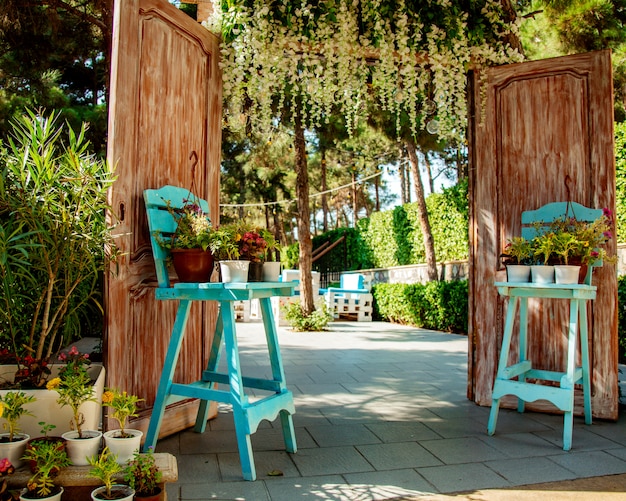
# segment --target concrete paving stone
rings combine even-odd
[[[479,439],[475,437],[465,437],[463,438],[453,438],[437,440],[422,441],[421,445],[430,452],[444,464],[476,463],[485,461],[503,459],[508,458],[505,454],[483,442]]]
[[[486,435],[483,437],[477,437],[491,447],[500,451],[510,458],[531,458],[540,456],[557,455],[566,452],[561,449],[555,448],[554,444],[538,436],[531,433],[506,433],[502,434],[497,432],[492,436]]]
[[[266,489],[265,485],[261,482],[243,482],[223,482],[219,483],[207,482],[203,483],[182,485],[180,489],[180,498],[167,498],[172,501],[189,501],[196,500],[207,501],[211,500],[224,501],[244,500],[257,501],[268,501],[271,499]]]
[[[289,383],[287,387],[296,386],[302,393],[302,395],[294,395],[294,396],[297,405],[307,401],[317,398],[320,403],[330,396],[349,394],[345,387],[340,382],[332,383],[315,383],[311,380],[307,382],[297,383]]]
[[[324,425],[307,427],[307,430],[313,438],[316,443],[321,447],[369,444],[381,443],[381,440],[363,424],[351,424],[343,426]]]
[[[486,434],[487,424],[484,420],[478,420],[471,418],[460,418],[455,418],[442,419],[435,421],[430,421],[425,424],[439,435],[447,439],[473,436]]]
[[[496,472],[481,463],[474,464],[446,465],[442,466],[417,469],[417,471],[441,493],[445,493],[472,490],[490,487],[491,488],[505,487],[511,484]]]
[[[354,383],[342,383],[342,386],[350,393],[358,395],[369,395],[371,399],[389,395],[394,392],[393,386],[387,383],[381,383],[378,381],[358,381]],[[355,377],[354,373],[350,374]]]
[[[491,468],[509,481],[513,485],[520,485],[547,482],[566,480],[576,478],[575,474],[569,470],[560,466],[547,458],[537,457],[531,458],[520,458],[485,462],[485,465]]]
[[[578,451],[606,449],[621,447],[621,445],[611,440],[605,438],[592,432],[589,425],[585,425],[583,420],[579,422],[575,422],[572,434],[572,439],[571,452]],[[535,434],[555,444],[555,446],[562,448],[563,442],[563,427],[555,430],[550,430],[542,432],[536,432]]]
[[[567,454],[555,456],[550,456],[550,459],[561,466],[573,472],[579,478],[596,476],[601,475],[608,475],[626,473],[626,462],[606,452],[602,451],[576,452],[571,451]]]
[[[436,405],[436,401],[431,403],[430,410],[435,414],[444,419],[461,417],[466,418],[472,418],[479,421],[488,419],[490,408],[478,406],[474,403],[469,401],[466,398],[458,401],[443,401],[439,399],[440,405]]]
[[[373,465],[376,470],[386,470],[410,468],[439,465],[442,462],[416,442],[402,442],[400,443],[389,443],[374,445],[365,445],[356,447],[361,454]]]
[[[224,430],[214,430],[199,434],[193,432],[181,435],[180,444],[180,450],[182,455],[227,452],[238,452],[238,446],[235,431],[230,429]]]
[[[399,442],[414,441],[418,442],[422,440],[427,440],[441,438],[423,423],[417,421],[409,422],[391,422],[370,423],[366,425],[383,443]]]
[[[626,445],[626,415],[622,414],[619,419],[615,422],[610,421],[594,420],[589,430],[593,433],[617,443],[623,446]]]
[[[626,461],[626,448],[622,447],[622,448],[611,449],[606,451],[607,453],[620,459]]]
[[[413,469],[396,470],[350,474],[343,475],[354,489],[363,493],[362,500],[385,500],[393,497],[423,495],[433,492],[435,488]]]
[[[276,477],[265,482],[266,488],[270,495],[272,501],[296,501],[300,499],[307,500],[312,500],[355,501],[354,492],[351,488],[340,475],[329,475],[327,476],[318,476],[302,479],[293,479]],[[244,497],[246,501],[256,501],[256,499],[249,497]]]
[[[328,372],[312,374],[309,374],[309,376],[313,381],[314,384],[335,383],[352,383],[358,380],[352,377],[348,371],[342,371],[340,372]]]
[[[374,469],[370,463],[353,447],[331,447],[325,448],[300,449],[297,453],[292,455],[292,459],[303,477],[321,475],[338,474],[360,472],[373,471]]]
[[[271,429],[260,429],[255,433],[250,436],[253,449],[253,451],[270,451],[274,450],[281,451],[285,451],[285,443],[282,429],[279,418],[272,423],[276,426]],[[311,448],[318,446],[307,430],[303,428],[295,429],[297,448]]]
[[[549,431],[554,430],[545,424],[532,419],[527,419],[527,416],[523,413],[511,410],[500,411],[498,415],[496,430],[496,433],[503,434],[513,433]],[[488,413],[484,420],[486,426],[488,422],[489,416]],[[558,428],[562,431],[562,426]]]
[[[293,416],[294,427],[298,428],[305,427],[309,425],[318,425],[329,424],[329,421],[322,414],[319,409],[315,409],[297,408],[296,412]]]
[[[178,475],[178,483],[182,484],[213,481],[217,483],[220,479],[220,473],[218,465],[218,459],[216,454],[207,453],[205,454],[180,455],[177,457]]]
[[[258,479],[267,478],[269,472],[276,471],[281,471],[283,476],[296,477],[300,476],[299,472],[291,458],[291,454],[284,451],[254,451],[254,462]],[[238,453],[221,453],[217,455],[218,466],[222,481],[228,482],[243,481],[240,458]]]

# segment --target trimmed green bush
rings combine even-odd
[[[447,332],[467,333],[468,323],[468,281],[457,281],[445,282],[439,281],[422,284],[378,284],[373,287],[372,291],[374,299],[374,314],[377,319]]]

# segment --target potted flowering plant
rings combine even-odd
[[[28,434],[20,433],[19,421],[22,416],[33,414],[24,407],[35,401],[36,398],[21,391],[10,391],[0,398],[0,415],[4,420],[3,427],[9,433],[0,434],[0,457],[7,458],[16,468],[21,466],[22,462],[21,458],[24,453],[28,441],[30,437]]]
[[[60,500],[63,492],[63,487],[57,486],[54,482],[54,478],[58,473],[60,469],[69,466],[70,463],[69,458],[64,448],[60,448],[57,443],[46,441],[38,440],[31,443],[31,447],[27,448],[23,458],[24,459],[35,463],[35,469],[34,473],[27,483],[27,491],[21,495],[21,499],[33,499]]]
[[[82,430],[85,419],[84,415],[81,411],[81,406],[87,402],[95,402],[94,389],[87,368],[90,362],[87,355],[80,355],[77,350],[73,350],[64,368],[59,372],[59,376],[48,381],[47,386],[48,390],[56,390],[59,394],[57,401],[62,407],[69,406],[72,411],[71,431],[61,434],[67,442],[67,450],[73,465],[87,465],[87,456],[92,455],[99,449],[102,433],[97,430]]]
[[[104,485],[93,490],[91,496],[93,500],[108,500],[115,499],[121,501],[130,501],[133,499],[135,492],[130,486],[122,484],[113,484],[115,476],[122,472],[123,468],[118,462],[116,455],[111,453],[108,447],[104,447],[101,453],[88,458],[88,464],[92,467],[89,471],[89,475],[100,480]]]
[[[508,242],[501,257],[503,257],[507,272],[507,280],[510,282],[529,282],[530,278],[530,265],[532,262],[533,250],[531,242],[523,237],[516,236],[511,238]]]
[[[15,468],[7,458],[2,458],[0,461],[0,501],[15,501],[19,499],[19,493],[15,491],[9,490],[8,477],[12,475],[15,471]]]
[[[250,229],[244,231],[239,242],[239,249],[240,259],[246,260],[250,261],[248,277],[248,281],[255,282],[262,281],[263,275],[263,264],[268,245],[267,242],[257,229]]]
[[[203,210],[197,200],[190,199],[184,201],[184,205],[180,208],[172,207],[170,201],[166,200],[167,209],[174,219],[177,225],[173,234],[166,235],[162,232],[155,232],[154,237],[161,247],[170,251],[173,265],[180,280],[186,282],[208,282],[213,269],[214,260],[213,251],[216,234],[209,217]]]
[[[152,446],[147,453],[141,453],[137,452],[129,463],[124,471],[124,480],[135,490],[136,499],[140,498],[145,501],[158,500],[161,492],[161,487],[157,484],[161,483],[162,475],[156,464]]]
[[[120,464],[126,463],[133,455],[139,449],[143,432],[135,429],[126,429],[126,425],[128,418],[137,416],[137,403],[143,400],[134,395],[129,394],[125,391],[121,391],[116,389],[107,389],[103,395],[102,402],[103,406],[114,410],[107,416],[114,419],[119,423],[119,429],[110,430],[104,433],[104,438],[105,444],[117,457]]]

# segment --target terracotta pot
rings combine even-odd
[[[162,492],[161,488],[157,488],[157,492],[154,493],[149,495],[144,495],[140,493],[136,493],[135,496],[135,501],[160,501],[162,498]]]
[[[213,254],[209,251],[204,251],[201,249],[172,249],[171,253],[174,268],[178,277],[181,282],[209,282],[211,274],[213,270],[214,258]]]

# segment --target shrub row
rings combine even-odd
[[[424,284],[378,284],[373,287],[374,307],[374,314],[375,318],[393,322],[447,332],[467,333],[468,325],[468,281],[458,281],[444,282],[438,281]]]

